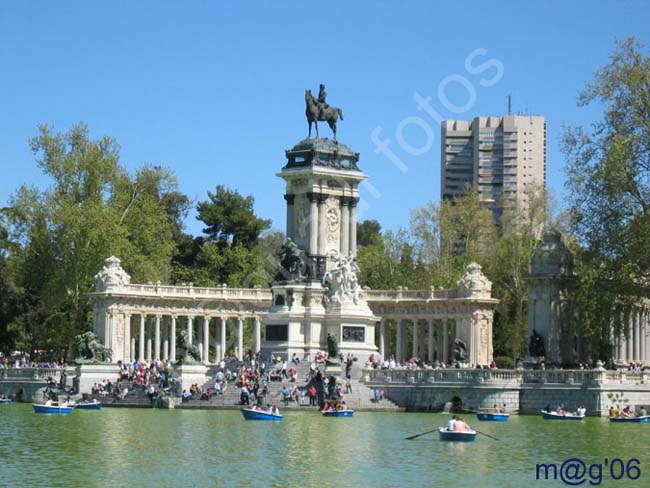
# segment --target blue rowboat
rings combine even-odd
[[[72,413],[73,407],[66,405],[68,404],[56,405],[32,404],[34,409],[35,413],[54,414],[68,414]]]
[[[86,401],[86,402],[79,403],[74,405],[75,410],[98,410],[102,409],[103,404],[100,402],[96,401],[90,402]]]
[[[321,412],[324,417],[352,417],[354,412],[354,410],[350,409],[341,409],[339,410],[331,410],[323,411]]]
[[[612,422],[631,423],[650,423],[650,416],[646,415],[647,416],[635,417],[611,417],[608,419]]]
[[[464,432],[454,431],[449,431],[444,427],[439,427],[439,441],[451,441],[470,442],[475,440],[477,433],[476,431],[472,430]]]
[[[477,412],[477,417],[479,421],[508,421],[510,414],[506,413],[495,413],[481,412]]]
[[[8,404],[13,402],[13,400],[9,398],[0,398],[0,404]]]
[[[543,418],[549,420],[583,420],[585,417],[585,415],[575,415],[571,413],[561,414],[554,411],[548,412],[542,411]]]
[[[257,420],[278,421],[283,419],[283,415],[276,415],[260,410],[253,409],[249,408],[245,408],[241,410],[243,415],[246,420]]]

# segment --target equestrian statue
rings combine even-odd
[[[343,121],[343,111],[339,108],[328,105],[326,101],[327,94],[324,86],[322,83],[320,87],[318,99],[314,98],[310,90],[305,90],[306,112],[309,129],[308,138],[311,138],[311,127],[313,122],[315,125],[316,133],[316,137],[319,138],[317,121],[326,121],[329,125],[333,133],[333,138],[336,142],[336,131],[337,121],[339,117]]]

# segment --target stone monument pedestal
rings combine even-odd
[[[78,391],[80,394],[91,393],[92,388],[95,383],[99,383],[106,379],[113,383],[117,381],[119,377],[119,368],[116,364],[108,363],[102,363],[100,364],[83,364],[76,366],[75,371],[76,375],[73,381],[74,383],[78,382]]]
[[[207,375],[208,367],[202,364],[183,364],[173,366],[173,377],[180,383],[180,391],[189,390],[192,384],[197,384],[201,389],[207,380]]]

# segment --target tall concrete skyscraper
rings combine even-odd
[[[470,121],[464,120],[448,120],[442,122],[441,173],[441,196],[450,199],[465,193],[467,183],[477,186],[480,200],[493,210],[495,217],[499,219],[503,210],[503,205],[516,201],[523,209],[527,205],[526,188],[532,185],[546,187],[546,124],[543,116],[521,115],[510,115],[501,117],[477,117]]]

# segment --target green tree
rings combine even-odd
[[[639,43],[632,38],[618,43],[607,65],[597,72],[593,81],[588,82],[579,96],[579,105],[584,106],[595,103],[604,108],[603,117],[589,130],[579,127],[566,129],[563,136],[563,150],[567,159],[566,166],[570,224],[581,248],[578,254],[578,268],[587,274],[578,281],[577,302],[583,336],[597,341],[603,337],[608,342],[612,323],[620,332],[619,319],[622,307],[630,306],[626,297],[649,294],[644,284],[650,279],[650,255],[647,251],[650,246],[650,60]],[[604,310],[594,310],[591,302],[595,295],[604,306]]]
[[[269,228],[271,221],[256,217],[253,210],[254,200],[253,196],[243,197],[236,191],[227,190],[224,186],[218,185],[215,193],[208,192],[209,200],[201,202],[197,205],[198,219],[205,223],[204,234],[221,249],[229,247],[234,248],[241,245],[250,250],[254,247],[262,231]]]
[[[367,246],[381,242],[382,237],[381,234],[381,226],[379,222],[375,220],[366,220],[360,223],[357,223],[357,243],[358,247],[362,247]]]
[[[173,222],[164,203],[167,193],[176,192],[175,181],[169,173],[159,168],[144,167],[132,178],[119,163],[119,149],[115,141],[107,136],[92,141],[84,124],[72,126],[68,132],[56,134],[47,126],[40,126],[38,135],[29,142],[37,159],[37,165],[53,181],[46,191],[39,191],[35,188],[24,186],[13,195],[9,206],[4,212],[13,244],[10,258],[15,264],[16,281],[24,291],[26,309],[20,319],[23,331],[32,346],[55,347],[67,345],[75,334],[88,329],[91,321],[86,293],[92,289],[94,278],[107,256],[118,255],[135,281],[165,280],[169,278],[171,257],[175,249],[172,239]]]

